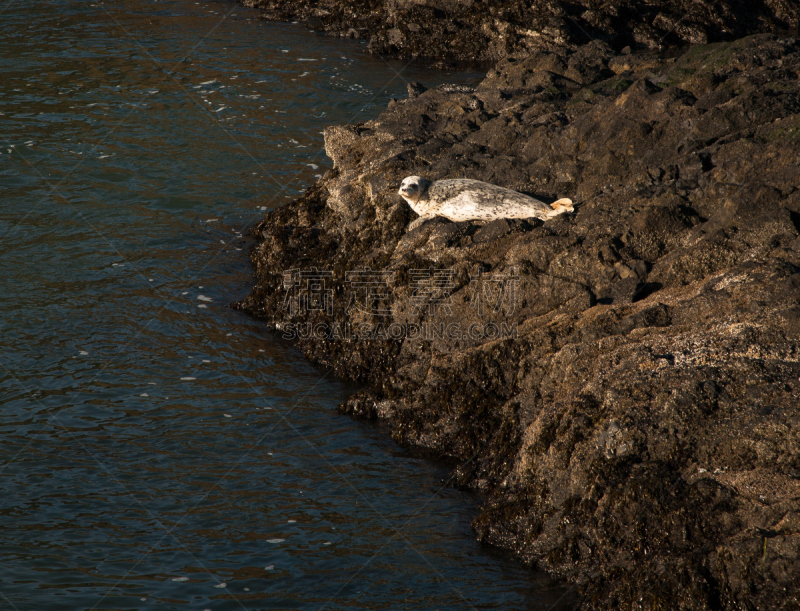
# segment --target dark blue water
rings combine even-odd
[[[404,95],[406,79],[427,83],[477,81],[477,73],[446,74],[368,56],[358,43],[315,36],[296,26],[267,24],[233,3],[139,0],[112,3],[71,0],[8,0],[0,6],[0,519],[0,610],[156,609],[547,609],[559,595],[522,567],[477,545],[468,527],[476,501],[442,484],[449,472],[397,448],[383,432],[338,414],[334,408],[349,390],[265,332],[262,326],[226,306],[247,293],[251,278],[244,233],[264,209],[290,200],[327,168],[320,133],[325,126],[374,118],[392,97]]]

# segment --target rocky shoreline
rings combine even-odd
[[[797,36],[800,22],[800,5],[790,0],[757,0],[733,3],[722,0],[661,0],[653,2],[638,0],[599,3],[593,0],[538,0],[534,2],[514,0],[361,0],[350,2],[334,0],[240,0],[246,6],[262,9],[264,19],[304,23],[309,29],[329,35],[367,40],[371,52],[388,56],[429,58],[439,60],[494,61],[511,57],[524,57],[532,52],[566,46],[575,47],[599,39],[618,51],[625,47],[654,50],[735,39],[754,33],[773,33]]]
[[[395,102],[374,122],[327,129],[324,142],[335,168],[295,202],[270,212],[254,231],[259,243],[251,253],[258,285],[239,306],[296,342],[310,359],[365,387],[341,407],[350,414],[387,421],[396,441],[456,459],[456,483],[489,495],[473,524],[480,538],[577,585],[583,608],[706,609],[792,609],[800,607],[800,443],[800,81],[800,44],[793,39],[765,33],[730,42],[695,46],[676,58],[628,53],[599,40],[582,46],[551,46],[501,60],[477,88],[409,86],[409,98]],[[414,214],[395,192],[402,178],[415,173],[433,179],[470,176],[550,200],[569,196],[577,203],[576,213],[547,222],[497,220],[485,225],[434,220],[406,233]]]

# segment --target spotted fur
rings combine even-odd
[[[410,176],[403,179],[398,192],[410,206],[420,217],[408,225],[410,230],[437,216],[442,216],[453,221],[483,220],[487,221],[504,218],[536,218],[546,220],[574,210],[571,199],[563,198],[549,205],[534,198],[515,191],[473,179],[448,179],[433,182],[418,176]]]

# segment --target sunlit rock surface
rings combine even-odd
[[[679,58],[621,54],[599,41],[573,50],[536,51],[524,58],[502,60],[476,89],[412,87],[412,97],[393,103],[376,121],[326,131],[326,149],[336,166],[298,201],[270,212],[254,232],[259,241],[252,253],[258,285],[241,306],[295,340],[308,357],[365,386],[342,407],[346,412],[387,421],[397,441],[457,459],[456,483],[489,494],[474,524],[478,537],[577,583],[585,608],[734,609],[796,608],[800,578],[800,438],[800,165],[800,47],[794,39],[759,35],[732,42],[693,47]],[[547,222],[499,220],[487,225],[434,220],[409,233],[405,228],[415,215],[395,192],[402,177],[415,174],[434,179],[472,177],[550,200],[568,196],[576,202],[576,212]],[[318,270],[329,303],[311,308],[299,270]],[[372,292],[357,292],[352,271],[380,272]],[[356,325],[376,330],[369,340],[346,335]],[[299,332],[307,322],[332,331],[325,337]],[[436,325],[479,332],[438,334]]]

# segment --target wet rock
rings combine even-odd
[[[408,96],[410,100],[417,97],[428,89],[420,83],[415,81],[413,81],[407,84]]]
[[[270,323],[314,360],[365,387],[341,407],[347,413],[384,420],[400,443],[420,446],[457,461],[456,482],[488,494],[474,525],[481,541],[511,550],[521,559],[576,582],[585,608],[712,609],[796,607],[800,577],[800,486],[800,166],[800,47],[793,39],[759,35],[736,41],[693,47],[678,57],[642,61],[597,42],[579,52],[552,49],[501,61],[475,90],[438,87],[399,101],[373,122],[326,131],[326,148],[336,167],[299,200],[269,213],[253,232],[260,238],[252,253],[258,284],[240,306]],[[485,224],[434,219],[407,233],[406,227],[416,216],[395,193],[401,179],[415,173],[434,179],[470,177],[513,188],[548,201],[570,196],[577,211],[546,222],[501,220]],[[314,284],[290,270],[317,271]],[[603,15],[588,15],[593,27],[604,27]],[[305,324],[322,332],[298,333]],[[685,36],[702,36],[688,25]]]
[[[734,3],[712,0],[700,3],[692,0],[664,0],[657,2],[634,0],[600,4],[587,0],[564,3],[557,0],[543,0],[532,3],[519,0],[479,0],[463,2],[435,0],[361,0],[355,3],[333,0],[240,0],[247,6],[260,8],[265,19],[300,22],[311,29],[332,35],[368,39],[371,52],[386,55],[432,58],[441,60],[492,61],[509,57],[522,57],[535,51],[567,46],[573,48],[597,41],[617,50],[645,49],[656,50],[735,39],[754,33],[786,33],[796,36],[800,13],[797,3],[784,0],[762,0]],[[617,60],[617,67],[625,64],[624,60]]]

